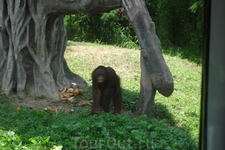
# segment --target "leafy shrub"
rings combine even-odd
[[[166,0],[156,1],[145,0],[147,7],[150,12],[153,19],[156,25],[156,31],[162,43],[163,48],[166,49],[173,47],[179,47],[182,51],[186,58],[190,58],[189,54],[193,54],[195,58],[201,58],[202,45],[203,21],[203,0],[198,0],[194,2],[192,1],[182,1],[176,0],[171,2]],[[174,51],[179,50],[175,48]]]
[[[131,26],[128,21],[127,17],[126,16],[120,17],[118,16],[119,10],[119,9],[115,10],[114,10],[109,13],[97,14],[83,14],[69,15],[65,17],[65,25],[68,31],[68,35],[70,40],[80,41],[95,42],[100,43],[117,45],[121,47],[128,48],[138,48],[137,41],[137,39]]]
[[[139,118],[130,117],[128,114],[118,115],[114,115],[107,113],[101,113],[97,115],[90,115],[90,112],[86,111],[81,111],[75,115],[70,115],[63,112],[56,114],[46,111],[24,110],[24,109],[17,112],[13,111],[14,107],[9,107],[5,104],[0,106],[0,132],[4,126],[4,130],[11,130],[0,137],[0,144],[6,148],[12,147],[13,149],[18,148],[39,148],[44,149],[51,148],[60,149],[64,148],[75,149],[145,149],[152,149],[195,149],[196,147],[195,141],[190,136],[187,132],[175,127],[171,127],[162,120],[160,121],[156,119],[148,119],[146,115]]]

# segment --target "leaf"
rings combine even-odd
[[[44,110],[48,110],[53,112],[58,110],[56,109],[58,108],[54,108],[46,107],[48,108],[44,108]]]
[[[63,146],[55,146],[55,145],[49,150],[62,150]]]
[[[198,2],[194,2],[189,8],[190,11],[191,9],[191,12],[196,13],[199,8],[203,7],[203,1],[196,1]]]
[[[166,146],[169,145],[166,141],[167,140],[162,139],[161,141],[160,139],[160,143],[161,143]]]
[[[68,88],[66,92],[69,93],[71,93],[75,90],[72,88]]]
[[[46,137],[37,136],[37,137],[30,138],[29,141],[31,142],[35,145],[40,145],[48,143],[50,139],[50,136]]]
[[[17,109],[16,107],[16,112],[20,111],[21,109],[19,106]]]
[[[147,128],[149,129],[153,128],[153,125],[152,124],[148,124]]]
[[[78,89],[80,95],[81,94],[85,91],[82,89]]]
[[[75,102],[77,100],[73,97],[69,97],[71,98],[61,98],[61,101],[66,102]]]
[[[140,121],[142,122],[138,123],[144,127],[146,127],[148,123],[146,122],[148,121]]]
[[[137,130],[132,130],[131,132],[135,139],[136,138],[138,140],[142,140],[143,137],[141,132]]]
[[[144,115],[140,116],[140,119],[144,120],[147,119],[147,115]]]
[[[99,128],[103,127],[103,122],[98,122],[100,123],[96,123],[95,126]]]
[[[131,133],[133,134],[135,134],[139,131],[137,130],[132,130]]]
[[[50,140],[50,136],[49,136],[44,140],[47,144]]]
[[[13,131],[8,131],[8,133],[7,133],[9,137],[14,137],[15,136],[15,132]]]
[[[88,104],[89,105],[93,105],[91,104],[93,101],[94,100],[90,101],[82,101],[78,103],[78,106],[87,105]]]
[[[126,126],[126,130],[127,128],[129,130],[135,128],[131,126]]]
[[[81,128],[83,125],[79,122],[75,124],[76,129],[77,128]]]
[[[156,138],[158,134],[157,132],[151,132],[150,134],[152,138]]]
[[[56,129],[60,127],[59,125],[52,125],[51,127]]]
[[[124,132],[117,129],[116,128],[116,132],[121,135],[125,134],[124,133]]]
[[[71,93],[60,93],[60,97],[63,98],[69,98],[75,94]]]

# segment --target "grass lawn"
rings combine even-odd
[[[126,49],[113,46],[79,42],[73,42],[69,41],[65,55],[68,65],[72,71],[84,78],[88,84],[84,89],[85,93],[78,98],[85,100],[91,100],[91,72],[99,65],[110,66],[114,68],[121,79],[121,83],[123,94],[123,106],[124,110],[122,114],[115,116],[111,114],[103,113],[96,115],[90,115],[91,106],[75,107],[77,114],[71,114],[64,112],[51,112],[43,110],[31,110],[23,109],[19,111],[15,111],[15,107],[10,105],[5,98],[0,97],[0,149],[35,149],[39,150],[48,149],[124,149],[154,149],[158,150],[171,149],[185,150],[198,149],[199,120],[200,110],[200,93],[201,67],[186,60],[180,59],[179,57],[164,55],[165,59],[174,77],[175,87],[174,93],[168,98],[161,96],[158,92],[156,95],[153,115],[153,119],[148,119],[145,115],[139,118],[133,117],[132,113],[135,109],[139,98],[140,84],[140,64],[139,60],[140,56],[139,50]]]

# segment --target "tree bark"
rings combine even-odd
[[[145,5],[144,0],[122,0],[122,5],[125,9],[131,23],[138,38],[139,43],[141,47],[141,81],[140,98],[137,109],[137,114],[138,116],[146,114],[149,118],[150,117],[156,91],[157,89],[163,96],[170,96],[172,93],[174,88],[173,79],[172,75],[163,57],[161,49],[161,45],[160,41],[155,32],[155,26]]]
[[[0,0],[0,44],[0,53],[1,57],[0,62],[0,85],[6,96],[16,95],[21,98],[31,97],[38,98],[46,98],[54,100],[59,100],[59,92],[65,87],[69,88],[74,81],[77,85],[82,86],[87,83],[79,76],[71,72],[68,67],[64,58],[64,53],[66,46],[67,37],[63,22],[64,15],[69,14],[74,14],[84,12],[106,12],[119,7],[120,3],[116,0],[108,0],[106,1],[96,0],[20,0]]]

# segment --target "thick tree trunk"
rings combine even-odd
[[[173,78],[171,73],[162,55],[161,46],[160,40],[158,38],[155,32],[155,26],[145,5],[144,0],[122,0],[122,5],[125,9],[128,15],[130,21],[133,27],[138,38],[139,43],[141,47],[141,89],[140,98],[137,109],[137,115],[139,116],[145,114],[149,117],[151,113],[153,104],[154,104],[154,98],[157,89],[163,96],[169,96],[172,94],[174,86],[173,83]]]
[[[148,71],[144,64],[146,63],[143,61],[146,61],[141,53],[140,63],[141,61],[141,78],[140,89],[141,89],[140,93],[140,97],[137,108],[136,113],[137,116],[140,116],[146,114],[149,118],[150,116],[153,108],[155,95],[156,94],[156,90],[153,86],[152,81],[151,79]]]
[[[58,92],[65,87],[70,87],[73,81],[78,85],[83,86],[86,82],[79,76],[71,72],[68,67],[64,58],[64,53],[66,46],[67,37],[66,36],[66,31],[64,27],[63,20],[65,14],[72,14],[84,12],[105,12],[117,8],[121,4],[116,0],[108,0],[104,2],[99,0],[81,0],[83,1],[75,0],[0,0],[0,32],[0,53],[1,57],[0,62],[0,84],[2,89],[7,96],[16,95],[21,98],[30,97],[46,98],[54,100],[59,100],[59,96]]]

